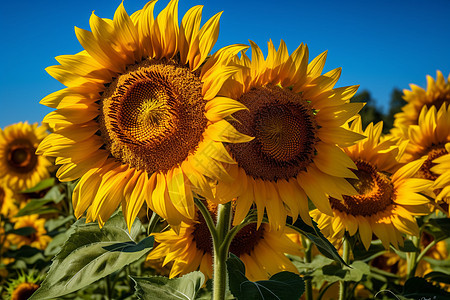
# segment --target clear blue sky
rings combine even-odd
[[[329,50],[325,72],[340,66],[344,69],[337,86],[360,84],[360,91],[366,89],[370,91],[380,107],[386,108],[393,88],[409,88],[409,82],[425,87],[427,73],[435,77],[437,68],[447,77],[450,71],[450,1],[320,1],[260,1],[230,0],[224,1],[180,0],[179,20],[189,7],[199,4],[205,5],[203,15],[205,20],[217,12],[223,11],[220,35],[215,48],[235,43],[248,43],[248,39],[255,41],[266,53],[267,40],[272,39],[276,45],[284,39],[291,53],[301,42],[308,43],[311,58],[325,50]],[[73,54],[82,50],[74,33],[74,25],[89,30],[88,20],[92,11],[101,17],[112,18],[120,0],[36,1],[21,1],[4,1],[0,10],[0,55],[2,59],[0,66],[0,127],[21,121],[38,122],[51,110],[37,103],[42,97],[64,87],[44,71],[45,67],[56,64],[55,55]],[[146,1],[138,0],[125,0],[124,5],[129,14],[143,7]],[[167,4],[169,0],[160,0],[156,6],[157,13]]]

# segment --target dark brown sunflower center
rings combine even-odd
[[[234,254],[239,257],[243,254],[250,254],[255,247],[264,237],[264,227],[262,226],[257,230],[256,224],[253,223],[246,226],[239,231],[235,236],[231,243],[230,248],[230,252]],[[212,254],[213,252],[211,236],[209,232],[208,228],[202,216],[199,213],[199,222],[194,225],[193,237],[193,241],[195,241],[197,249],[202,250],[206,253]],[[209,211],[215,218],[216,211]]]
[[[126,73],[119,76],[107,89],[102,98],[102,111],[100,121],[102,135],[105,139],[106,147],[116,159],[133,167],[151,172],[168,170],[185,159],[189,154],[195,150],[201,139],[207,123],[207,119],[204,114],[206,101],[202,98],[202,84],[200,78],[189,70],[171,61],[145,61],[128,69]]]
[[[27,173],[33,170],[37,163],[37,157],[35,153],[36,149],[28,140],[23,139],[19,139],[12,142],[9,147],[7,156],[7,160],[8,164],[14,172],[21,173]]]
[[[16,289],[13,292],[11,296],[11,300],[24,300],[29,299],[34,292],[39,288],[39,285],[38,285],[34,283],[25,282],[18,285]]]
[[[237,130],[245,134],[256,137],[250,143],[229,144],[231,152],[240,166],[245,170],[248,175],[266,180],[288,179],[294,177],[308,166],[314,156],[315,148],[317,127],[313,111],[307,102],[298,94],[294,93],[287,89],[283,89],[277,86],[267,86],[252,89],[240,97],[239,101],[247,106],[248,110],[240,111],[234,114],[237,121],[234,125]]]
[[[444,155],[448,154],[445,148],[443,147],[437,147],[432,149],[428,152],[428,156],[427,158],[417,173],[419,177],[435,181],[439,176],[439,175],[431,171],[431,168],[436,165],[433,161],[434,160]]]
[[[354,187],[358,193],[358,195],[351,196],[343,195],[343,201],[334,198],[330,198],[330,202],[333,208],[351,215],[369,216],[385,210],[389,205],[393,204],[395,193],[393,185],[388,177],[382,173],[378,172],[375,167],[368,163],[363,161],[357,161],[356,165],[359,169],[353,171],[358,178],[359,179],[347,179]]]
[[[430,107],[435,106],[438,111],[442,106],[444,103],[449,104],[450,102],[450,93],[445,94],[447,95],[442,95],[439,97],[426,104],[427,108],[432,108]]]
[[[236,235],[232,241],[230,247],[230,252],[234,254],[239,257],[244,254],[250,254],[253,250],[264,237],[265,228],[262,225],[258,230],[255,223],[251,223],[240,230]]]

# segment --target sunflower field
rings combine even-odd
[[[335,87],[342,68],[323,73],[327,52],[311,58],[306,43],[289,50],[282,39],[277,49],[270,40],[266,48],[253,43],[229,45],[211,53],[219,34],[221,12],[202,22],[202,6],[194,6],[178,19],[178,0],[172,0],[156,15],[154,0],[130,15],[120,3],[112,19],[90,15],[90,30],[75,28],[76,37],[84,50],[76,54],[56,56],[58,64],[45,70],[66,87],[43,98],[40,103],[53,109],[38,125],[21,122],[0,128],[0,299],[168,299],[260,299],[264,300],[327,299],[450,299],[450,261],[448,254],[450,231],[450,77],[437,70],[436,77],[428,76],[426,89],[413,84],[401,94],[405,103],[394,116],[393,126],[384,127],[383,122],[368,122],[362,111],[366,103],[353,100],[359,86]]]

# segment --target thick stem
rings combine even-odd
[[[412,252],[407,254],[407,279],[411,278],[415,276],[416,267],[417,265],[417,259],[418,253],[416,252]],[[411,239],[413,243],[416,248],[420,249],[419,247],[420,242],[420,238],[416,236],[411,236]]]
[[[111,282],[110,281],[109,275],[105,277],[105,281],[106,296],[107,300],[111,300],[112,298]]]
[[[348,239],[345,236],[343,239],[343,258],[344,262],[348,265],[349,263],[350,251],[350,247]],[[339,300],[343,300],[346,299],[347,295],[346,296],[347,285],[344,279],[340,281]]]
[[[218,243],[218,236],[217,232],[216,227],[210,213],[209,212],[207,208],[202,201],[194,197],[194,201],[196,206],[199,210],[202,215],[209,230],[213,241],[213,245],[217,243]]]
[[[224,204],[219,204],[218,209],[217,215],[216,230],[217,237],[216,242],[213,242],[214,254],[214,263],[213,267],[214,271],[213,286],[213,300],[224,300],[225,298],[227,282],[227,274],[226,261],[228,254],[228,247],[224,241],[230,229],[231,221],[231,202]]]
[[[305,263],[310,264],[312,260],[312,243],[303,235],[301,235],[301,238],[302,244],[305,249]],[[310,278],[305,280],[306,290],[306,299],[308,300],[312,300],[313,298],[312,279]]]

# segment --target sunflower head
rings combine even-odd
[[[218,37],[220,13],[215,15],[200,27],[202,6],[190,8],[178,24],[178,0],[173,0],[155,17],[153,13],[156,1],[152,1],[130,16],[120,3],[112,20],[100,18],[93,13],[90,20],[91,31],[76,28],[77,38],[85,50],[75,55],[65,55],[56,57],[60,65],[48,67],[47,72],[68,87],[44,98],[40,103],[57,109],[45,117],[44,121],[55,131],[39,145],[38,153],[56,157],[56,163],[61,165],[56,175],[62,181],[69,181],[81,178],[74,192],[73,201],[76,216],[81,217],[87,210],[87,221],[98,220],[101,226],[121,202],[129,228],[145,200],[150,208],[176,227],[180,223],[194,218],[195,212],[192,192],[201,192],[208,196],[212,193],[205,177],[217,180],[230,177],[220,163],[233,161],[222,143],[226,142],[231,144],[249,141],[250,137],[241,134],[225,120],[230,114],[245,108],[241,103],[226,97],[216,97],[226,79],[238,71],[239,67],[230,65],[231,57],[246,47],[241,45],[234,45],[223,48],[209,55]]]
[[[404,99],[407,103],[402,109],[402,111],[395,115],[393,134],[398,136],[402,136],[407,133],[408,127],[410,125],[417,125],[419,120],[419,116],[423,107],[431,108],[433,105],[439,110],[444,104],[449,105],[450,103],[450,74],[446,80],[441,71],[437,71],[436,81],[431,75],[427,75],[427,88],[425,89],[413,84],[410,85],[411,90],[404,90]]]
[[[218,182],[216,201],[225,202],[237,197],[238,209],[234,223],[240,223],[254,201],[258,209],[258,221],[260,225],[266,210],[272,230],[283,229],[287,215],[291,215],[295,219],[299,214],[305,222],[310,223],[308,211],[308,197],[321,211],[332,214],[328,196],[341,198],[343,194],[355,194],[354,188],[344,178],[356,178],[351,169],[356,168],[355,163],[338,147],[352,145],[364,136],[345,127],[345,123],[363,107],[363,103],[349,103],[349,99],[356,93],[357,86],[334,88],[341,73],[340,67],[321,75],[325,62],[327,52],[321,54],[310,62],[308,47],[302,44],[290,55],[283,40],[277,51],[270,40],[268,47],[268,56],[264,57],[261,50],[255,43],[251,42],[252,60],[242,51],[240,57],[234,56],[234,64],[239,65],[241,69],[226,81],[220,93],[237,100],[248,108],[234,114],[235,120],[233,124],[239,131],[256,138],[248,143],[229,145],[230,152],[236,164],[227,166],[234,179],[230,182]]]
[[[239,257],[244,263],[246,267],[246,276],[252,280],[266,280],[273,274],[284,271],[298,272],[284,253],[289,253],[295,255],[301,255],[300,246],[296,244],[284,233],[270,231],[270,227],[265,223],[257,229],[257,224],[253,223],[242,228],[236,235],[231,243],[229,251]],[[149,255],[146,259],[152,262],[164,259],[163,266],[172,263],[170,277],[186,274],[198,269],[205,274],[206,278],[212,278],[212,265],[213,247],[209,230],[201,214],[198,214],[194,222],[186,223],[182,223],[179,235],[172,230],[154,234],[155,239],[159,244]],[[208,208],[212,216],[215,217],[217,213],[217,206],[208,201]]]
[[[11,300],[24,300],[29,299],[34,292],[38,289],[40,285],[39,285],[42,280],[38,274],[37,276],[36,271],[32,270],[26,273],[25,271],[21,271],[18,278],[10,281],[7,288],[8,294]]]
[[[0,180],[0,214],[4,217],[12,218],[18,211],[18,207],[16,205],[16,201],[18,197],[20,200],[20,195],[9,188],[7,182],[4,180]]]
[[[49,176],[48,168],[52,164],[45,158],[35,154],[37,148],[39,144],[47,135],[46,126],[40,126],[36,123],[32,125],[20,122],[16,124],[10,125],[0,130],[0,176],[1,180],[5,181],[10,188],[16,191],[20,191],[32,187],[45,178]]]
[[[19,247],[26,245],[37,248],[42,250],[46,248],[47,244],[51,241],[51,237],[46,234],[46,230],[44,226],[46,220],[39,218],[39,215],[35,214],[16,218],[15,222],[14,229],[17,229],[26,227],[30,227],[34,229],[34,232],[29,235],[25,236],[12,234],[13,235],[8,235],[9,242],[13,245],[17,245]]]
[[[448,211],[448,203],[450,203],[450,172],[448,166],[450,162],[450,109],[445,102],[438,110],[434,105],[429,108],[424,106],[421,111],[417,125],[411,125],[405,137],[409,139],[409,143],[402,160],[409,163],[410,168],[408,171],[410,176],[432,180],[433,184],[427,192],[429,196],[434,198],[443,207],[445,211]]]
[[[427,198],[420,194],[428,189],[432,182],[428,180],[412,178],[408,172],[410,165],[402,166],[398,161],[406,145],[405,141],[398,143],[398,139],[380,139],[382,128],[382,122],[375,125],[369,124],[363,133],[368,137],[355,145],[343,149],[351,157],[357,167],[354,171],[356,179],[348,179],[357,192],[357,195],[345,195],[339,199],[330,196],[331,205],[334,213],[333,217],[325,215],[317,210],[312,212],[313,217],[325,234],[335,240],[341,239],[346,231],[352,236],[358,233],[361,240],[367,250],[370,245],[373,234],[380,239],[387,249],[391,243],[395,248],[403,244],[402,234],[419,235],[419,230],[413,215],[427,214],[429,210],[429,202]],[[358,117],[351,125],[352,130],[362,132],[361,121]]]

